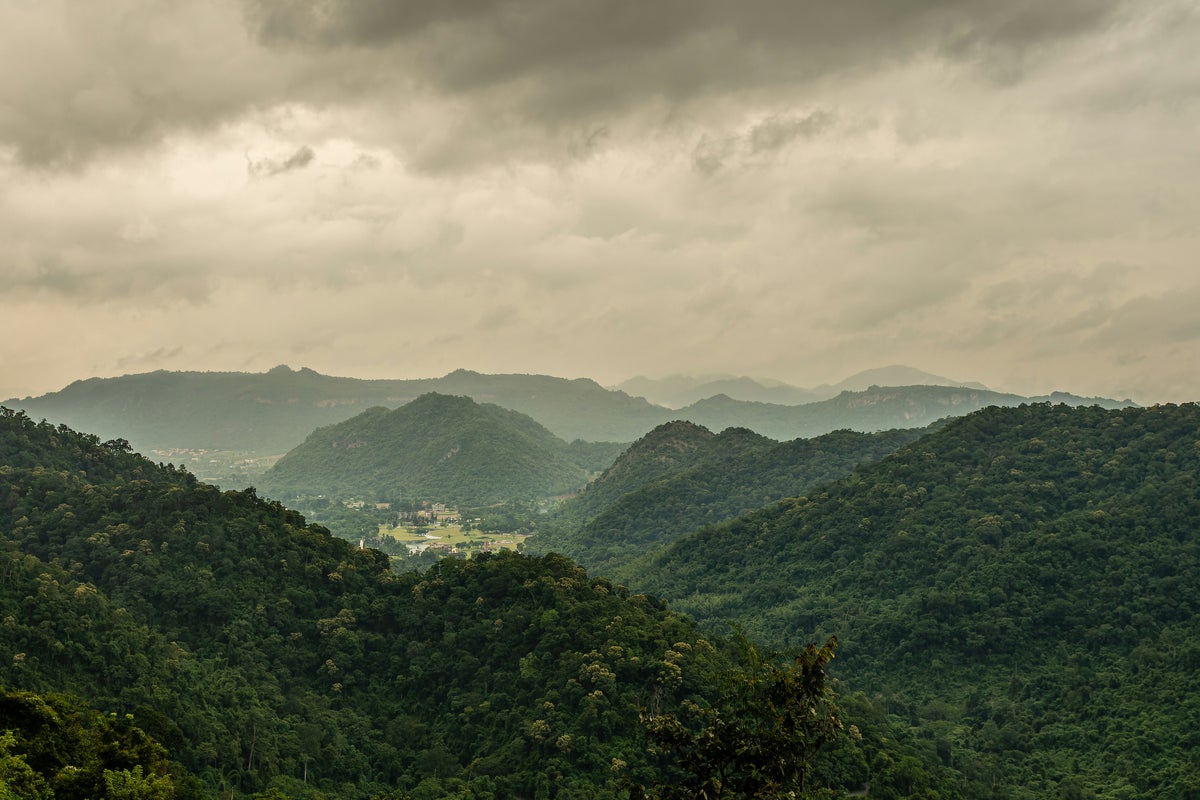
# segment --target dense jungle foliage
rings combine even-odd
[[[588,520],[609,507],[627,494],[645,485],[705,463],[724,460],[740,454],[749,454],[766,451],[775,442],[744,428],[731,428],[719,434],[690,422],[677,420],[660,425],[639,439],[618,455],[610,465],[580,493],[564,504],[558,516],[572,520]]]
[[[887,697],[887,707],[935,739],[942,761],[964,773],[970,797],[1200,798],[1200,545],[1200,408],[1191,405],[1119,410],[1031,405],[990,409],[950,423],[876,464],[861,468],[847,478],[690,537],[640,564],[630,579],[711,625],[735,620],[753,634],[778,644],[829,631],[841,640],[839,663],[857,687]]]
[[[593,577],[562,556],[483,555],[468,561],[445,560],[424,572],[394,573],[381,552],[356,549],[251,490],[222,492],[171,466],[150,464],[121,441],[106,442],[3,410],[0,414],[0,682],[8,709],[13,698],[55,711],[54,725],[74,726],[61,709],[70,708],[91,737],[110,741],[109,727],[141,749],[140,759],[81,753],[60,770],[51,760],[57,735],[41,738],[0,707],[0,792],[38,785],[46,798],[74,797],[60,772],[84,769],[94,798],[328,798],[570,798],[623,797],[634,788],[668,786],[682,772],[649,749],[639,716],[722,712],[719,686],[736,662],[732,652],[656,600]],[[863,719],[861,737],[841,736],[815,774],[816,786],[857,787],[870,780],[887,787],[913,779],[894,765],[933,756],[923,743],[899,748],[889,720],[867,721],[879,708],[850,694],[846,718]],[[932,768],[920,772],[954,787],[954,775]]]
[[[132,715],[102,714],[74,697],[0,689],[0,800],[165,800],[202,797],[202,790],[195,778],[168,760],[165,749],[134,724]]]
[[[478,404],[466,397],[427,394],[395,410],[375,408],[339,424],[318,429],[274,465],[260,481],[265,493],[285,499],[292,495],[323,495],[399,503],[425,499],[475,506],[554,495],[574,490],[584,485],[590,476],[583,464],[594,464],[598,453],[611,453],[611,446],[569,445],[527,416],[489,404]]]
[[[676,541],[706,525],[727,520],[849,474],[857,465],[874,461],[921,437],[926,429],[904,429],[869,434],[843,430],[808,439],[778,443],[742,429],[729,429],[717,435],[690,423],[678,422],[656,429],[634,445],[580,495],[567,502],[558,513],[541,522],[538,534],[525,543],[527,553],[562,552],[597,574],[624,581],[626,565],[648,552]]]

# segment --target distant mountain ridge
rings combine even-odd
[[[563,440],[632,442],[662,423],[681,418],[716,431],[739,426],[780,441],[819,435],[842,428],[866,432],[903,427],[922,427],[942,417],[965,414],[988,405],[1011,405],[1048,399],[1072,404],[1117,407],[1131,403],[1066,395],[1032,398],[969,387],[925,386],[875,387],[843,392],[825,400],[801,405],[747,401],[719,393],[674,411],[620,391],[606,389],[588,378],[569,379],[540,375],[491,375],[459,369],[438,379],[370,380],[322,375],[310,369],[281,366],[264,373],[214,372],[158,372],[76,381],[60,391],[33,398],[4,402],[35,417],[94,432],[102,437],[127,439],[140,452],[169,451],[174,448],[241,451],[277,456],[297,446],[316,428],[344,421],[372,407],[396,408],[430,392],[464,396],[527,414]],[[873,376],[905,375],[890,368]]]
[[[1086,398],[1064,393],[1033,397],[977,389],[935,386],[910,386],[890,387],[872,386],[862,391],[844,391],[830,399],[798,406],[740,401],[721,395],[702,400],[676,412],[682,417],[711,429],[718,430],[735,425],[747,427],[773,439],[811,438],[834,430],[845,429],[867,432],[899,428],[924,427],[940,419],[967,414],[991,406],[1015,406],[1027,403],[1053,402],[1074,406],[1098,405],[1105,408],[1118,408],[1130,405],[1129,401],[1115,401],[1102,398]]]
[[[810,388],[803,388],[777,381],[765,381],[743,376],[724,375],[699,377],[677,375],[656,379],[638,375],[611,388],[636,396],[641,396],[653,403],[679,409],[717,395],[724,395],[737,400],[785,405],[800,405],[829,399],[845,391],[861,391],[873,386],[902,386],[925,385],[989,390],[985,385],[975,382],[961,382],[904,365],[893,365],[861,371],[836,384],[823,384]]]
[[[439,378],[390,380],[373,380],[327,376],[306,368],[295,370],[280,365],[264,373],[218,372],[158,372],[76,381],[59,391],[34,398],[8,400],[3,405],[110,438],[125,438],[140,451],[181,447],[256,451],[280,454],[296,446],[316,428],[343,421],[374,406],[396,408],[430,392],[467,396],[532,416],[561,438],[594,441],[630,441],[663,420],[663,410],[642,399],[604,389],[592,380],[533,375],[487,375],[460,369]]]

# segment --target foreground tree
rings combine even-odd
[[[676,715],[643,712],[642,722],[652,743],[651,749],[671,761],[670,777],[647,784],[631,781],[629,787],[632,800],[726,800],[782,798],[818,798],[828,793],[809,787],[809,777],[819,750],[844,730],[825,668],[836,652],[837,641],[833,636],[821,647],[813,643],[787,660],[779,653],[764,654],[743,637],[739,637],[743,658],[742,666],[723,675],[723,693],[716,705],[685,704],[685,718]]]

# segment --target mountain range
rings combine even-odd
[[[88,708],[111,710],[114,741],[140,744],[137,758],[104,751],[101,766],[44,771],[66,797],[102,796],[67,779],[173,782],[182,800],[216,797],[331,798],[542,796],[567,800],[619,795],[618,773],[646,776],[660,768],[637,735],[639,706],[703,712],[709,677],[730,672],[723,631],[739,629],[768,648],[797,648],[838,636],[834,677],[848,735],[819,755],[822,786],[878,798],[1189,797],[1200,795],[1200,538],[1200,408],[1194,405],[1132,408],[1028,403],[989,407],[918,430],[834,434],[776,444],[744,428],[715,433],[681,420],[643,435],[579,500],[567,542],[620,578],[590,576],[564,556],[502,554],[396,574],[380,552],[356,549],[253,491],[223,492],[170,465],[153,464],[118,439],[105,440],[4,410],[0,416],[0,794],[41,755],[27,709],[49,720],[66,692]],[[498,413],[467,399],[433,396],[421,401],[461,418]],[[361,422],[398,413],[380,409]]]
[[[640,396],[658,405],[678,409],[717,395],[723,395],[738,400],[787,405],[799,405],[829,399],[845,391],[858,392],[873,386],[903,386],[926,385],[988,390],[985,385],[974,382],[965,383],[903,365],[895,365],[862,371],[836,384],[823,384],[810,388],[803,388],[772,380],[758,380],[744,376],[725,375],[702,377],[678,375],[657,379],[638,376],[611,387],[633,396]]]
[[[990,405],[1013,405],[1044,400],[1115,407],[1131,403],[1061,394],[1031,398],[970,387],[916,385],[845,390],[828,399],[800,405],[746,401],[718,393],[675,411],[620,391],[607,390],[592,380],[533,375],[487,375],[458,369],[440,378],[409,380],[368,380],[325,376],[308,369],[293,370],[282,365],[264,373],[159,372],[77,381],[58,392],[4,403],[32,415],[110,438],[127,439],[136,450],[170,461],[184,460],[202,477],[210,477],[202,451],[235,451],[252,457],[279,456],[303,442],[316,428],[341,422],[373,407],[395,408],[431,392],[469,397],[528,415],[565,441],[632,442],[662,423],[682,418],[715,431],[740,426],[779,441],[815,436],[842,428],[865,431],[924,426],[945,416],[965,414]],[[883,373],[866,373],[864,378],[920,378],[907,368],[890,368]]]

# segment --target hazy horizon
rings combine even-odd
[[[638,375],[739,374],[807,388],[894,363],[1027,396],[1059,391],[1152,403],[1200,400],[1200,148],[1199,8],[1194,1],[1066,0],[1052,4],[974,0],[779,2],[517,0],[471,3],[225,0],[189,5],[156,0],[51,0],[0,6],[0,225],[0,398],[39,396],[84,378],[165,370],[262,372],[278,364],[359,378],[439,377],[455,369],[591,378],[608,387]]]
[[[659,382],[684,381],[698,386],[724,380],[751,379],[765,388],[780,387],[803,390],[825,390],[875,372],[890,370],[915,370],[928,376],[931,380],[917,381],[873,381],[874,385],[887,386],[930,385],[968,385],[994,392],[1015,394],[1033,397],[1062,393],[1080,395],[1067,388],[1055,387],[1024,393],[1011,391],[1005,387],[987,386],[969,379],[961,380],[952,376],[938,376],[908,365],[892,365],[870,368],[842,376],[838,379],[801,384],[789,383],[766,376],[735,375],[730,373],[639,375],[631,376],[619,381],[605,382],[588,375],[555,375],[525,372],[488,374],[540,375],[570,380],[577,379],[590,379],[607,389],[624,391],[634,396],[641,396],[638,391],[625,388],[621,385],[641,379]],[[440,379],[463,367],[437,374],[396,376],[363,376],[315,371],[327,377],[359,379],[403,380]],[[162,370],[168,372],[176,372],[265,374],[282,368],[295,372],[312,368],[305,365],[279,364],[265,370]],[[25,400],[66,389],[69,383],[34,395],[14,395],[0,400]],[[111,376],[82,376],[71,381],[108,378],[147,373],[123,373]],[[813,400],[788,401],[781,399],[766,401],[785,405],[800,404]],[[1108,400],[1124,401],[1132,398],[1102,396]],[[655,397],[647,397],[653,403],[660,403]],[[862,391],[862,386],[851,391]]]

